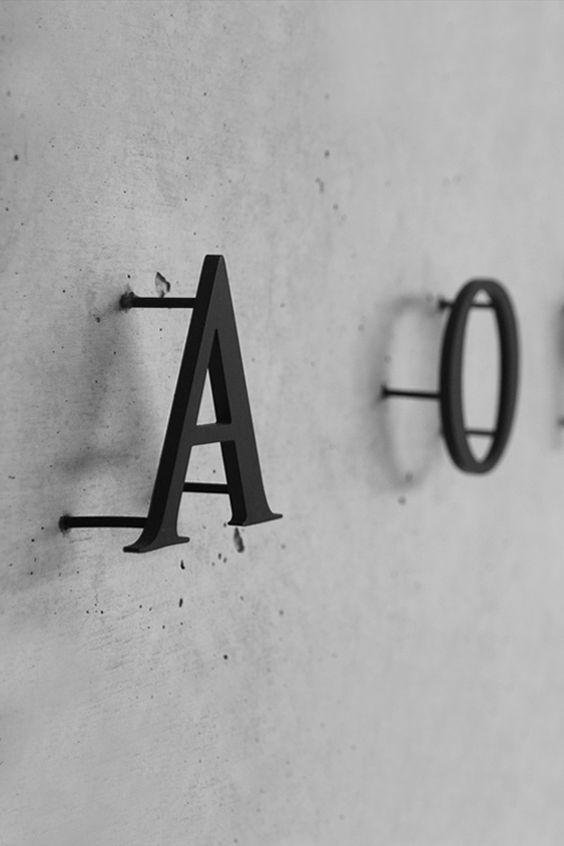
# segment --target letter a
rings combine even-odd
[[[177,517],[183,491],[229,493],[232,512],[230,524],[244,526],[273,520],[283,516],[270,511],[264,492],[241,355],[225,263],[222,256],[207,255],[204,261],[191,322],[183,355],[146,523],[136,542],[124,548],[126,552],[146,552],[170,545],[186,542],[188,538],[179,536],[177,532]],[[220,442],[227,485],[189,483],[185,481],[192,447],[196,445]],[[217,423],[199,425],[197,422],[207,370],[209,374]]]

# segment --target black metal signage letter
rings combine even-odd
[[[245,526],[273,520],[283,516],[270,511],[263,485],[235,319],[224,258],[220,256],[207,255],[204,261],[191,322],[181,363],[178,379],[147,518],[141,535],[134,543],[124,548],[125,552],[146,552],[188,540],[177,533],[177,518],[182,492],[228,493],[233,513],[229,524]],[[185,481],[192,448],[195,444],[220,443],[227,485],[191,483]],[[217,423],[198,425],[197,420],[208,370]]]
[[[439,392],[390,389],[387,385],[382,385],[382,398],[401,397],[430,400],[439,400],[443,435],[450,455],[456,466],[467,473],[478,474],[489,472],[497,465],[505,449],[511,433],[515,414],[519,377],[519,344],[516,317],[509,294],[498,281],[490,279],[472,279],[462,287],[454,301],[439,300],[439,308],[451,308],[442,344],[439,379],[440,383]],[[497,422],[494,431],[468,428],[465,424],[463,402],[463,351],[467,319],[472,308],[493,309],[496,318],[499,336],[501,361],[498,394]],[[468,443],[468,436],[484,436],[492,438],[492,443],[485,457],[479,460],[474,455]],[[488,302],[476,302],[475,298],[482,291],[489,296]]]
[[[229,494],[232,512],[230,524],[244,526],[279,519],[282,515],[271,512],[265,496],[225,262],[222,256],[207,255],[204,261],[196,298],[140,297],[129,291],[120,298],[121,309],[141,308],[194,309],[189,329],[147,517],[127,516],[79,516],[63,514],[58,523],[62,532],[81,527],[142,527],[138,540],[123,549],[127,552],[146,552],[190,540],[177,534],[177,518],[183,492]],[[220,443],[227,484],[186,482],[186,475],[193,445]],[[197,420],[206,378],[209,371],[216,423],[198,425]]]
[[[516,319],[509,295],[498,281],[487,279],[477,279],[469,282],[462,288],[452,305],[443,340],[440,371],[440,400],[443,434],[453,462],[462,470],[469,473],[485,473],[494,468],[502,456],[510,436],[515,413],[519,376],[519,349]],[[500,366],[497,419],[494,431],[489,433],[493,438],[489,451],[483,459],[477,460],[469,447],[467,435],[473,434],[465,428],[463,404],[463,349],[467,319],[475,297],[481,290],[491,298],[489,305],[494,311],[498,328],[500,347]]]

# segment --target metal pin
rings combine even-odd
[[[128,310],[132,308],[193,308],[196,303],[196,298],[156,297],[140,297],[131,292],[122,295],[120,299],[120,310]]]
[[[444,298],[439,298],[437,302],[439,310],[444,310],[453,306],[453,302]],[[473,302],[470,307],[471,308],[491,309],[493,307],[492,303]]]
[[[59,528],[63,532],[76,527],[120,527],[143,528],[146,522],[146,518],[140,517],[116,516],[79,516],[63,515],[59,521]]]
[[[426,399],[435,400],[439,399],[439,393],[433,392],[400,390],[388,388],[386,385],[382,385],[381,394],[382,398],[395,397],[403,397],[419,399]]]

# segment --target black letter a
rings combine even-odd
[[[136,542],[124,548],[125,552],[146,552],[170,545],[184,542],[188,539],[177,535],[177,517],[183,491],[229,493],[232,511],[230,525],[249,525],[273,520],[283,516],[270,511],[264,492],[235,320],[224,259],[220,256],[206,256],[203,266],[163,447],[145,527]],[[193,445],[220,442],[227,484],[217,485],[184,482]],[[198,426],[197,419],[208,369],[217,422]]]

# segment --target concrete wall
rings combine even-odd
[[[547,2],[40,2],[2,3],[2,462],[0,843],[4,846],[349,846],[549,846],[564,838],[564,712],[562,524],[564,453],[555,423],[562,398],[559,322],[564,293],[564,109],[564,4]],[[226,256],[267,495],[284,520],[241,530],[244,551],[237,551],[225,497],[185,495],[179,520],[191,543],[143,556],[122,554],[135,530],[76,530],[63,537],[56,526],[61,513],[146,513],[187,324],[184,312],[117,312],[116,301],[127,286],[151,296],[157,270],[172,282],[171,295],[192,295],[206,253]],[[498,277],[509,287],[519,316],[523,357],[520,401],[514,434],[504,461],[487,477],[468,477],[452,467],[440,438],[435,405],[378,402],[380,382],[434,389],[442,324],[433,302],[478,274]],[[491,421],[495,388],[495,339],[489,316],[475,313],[468,340],[468,407],[475,426]],[[221,478],[218,447],[211,446],[193,464],[199,479]]]

